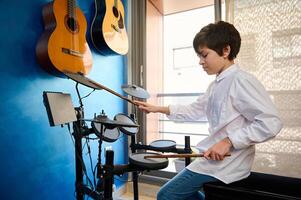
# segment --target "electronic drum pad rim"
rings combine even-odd
[[[102,117],[104,116],[99,116],[95,117],[93,120],[85,119],[82,120],[86,121],[90,121],[96,123],[102,124],[108,128],[123,127],[131,127],[131,128],[135,127],[139,127],[140,126],[134,123],[125,123],[121,121],[117,120],[112,120],[110,119],[106,116]]]
[[[107,128],[99,123],[95,123],[93,120],[91,123],[91,127],[93,128],[94,132],[97,137],[100,137],[101,128],[102,126],[104,130],[100,139],[104,141],[112,143],[119,139],[119,138],[121,134],[118,128],[116,127],[112,129]],[[114,137],[109,137],[111,136],[116,136]],[[113,135],[112,133],[113,131]]]
[[[165,139],[161,139],[159,140],[155,140],[153,141],[149,144],[150,146],[158,149],[158,151],[166,151],[171,150],[176,148],[176,142],[173,140]]]
[[[138,133],[139,129],[139,125],[136,124],[133,119],[130,118],[130,117],[123,113],[119,113],[114,116],[114,120],[118,121],[122,121],[119,119],[118,120],[118,116],[124,117],[125,120],[126,118],[126,123],[132,124],[133,125],[137,125],[134,127],[126,127],[120,126],[118,127],[121,131],[127,135],[131,136],[132,135],[136,135],[134,134]],[[122,122],[124,122],[123,120]]]

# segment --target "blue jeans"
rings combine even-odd
[[[204,200],[205,198],[204,194],[203,193],[199,191],[203,186],[203,184],[209,182],[217,181],[219,180],[215,178],[210,176],[197,173],[191,171],[185,168],[184,170],[183,170],[173,178],[164,185],[162,187],[158,193],[157,196],[157,200]]]

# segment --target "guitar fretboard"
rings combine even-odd
[[[114,0],[114,8],[115,6],[118,11],[118,7],[117,0]]]
[[[67,5],[68,9],[68,14],[69,18],[77,19],[76,18],[76,11],[75,13],[76,5],[76,1],[74,0],[68,0],[68,7]]]

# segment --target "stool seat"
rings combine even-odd
[[[206,200],[297,200],[301,200],[301,179],[267,174],[262,173],[252,172],[248,178],[229,184],[225,184],[221,182],[213,182],[204,184],[203,188],[206,196]]]

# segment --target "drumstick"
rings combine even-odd
[[[137,106],[139,105],[134,102],[134,101],[127,98],[114,91],[109,88],[108,88],[103,85],[99,84],[99,83],[92,80],[86,77],[81,73],[71,73],[67,71],[64,71],[64,74],[68,77],[72,79],[78,83],[80,83],[87,86],[87,87],[91,87],[95,89],[103,89],[131,103]],[[87,82],[89,83],[91,84],[87,84]],[[92,87],[91,85],[92,83]]]
[[[131,103],[137,106],[137,104],[133,101],[132,100],[127,98],[112,90],[92,80],[89,80],[89,82],[90,82],[102,89],[103,89],[123,99],[129,102],[130,103]]]
[[[204,154],[167,154],[163,155],[163,154],[161,155],[152,155],[144,156],[145,159],[150,158],[184,158],[199,157],[204,157]],[[231,154],[227,154],[224,156],[231,156]]]

